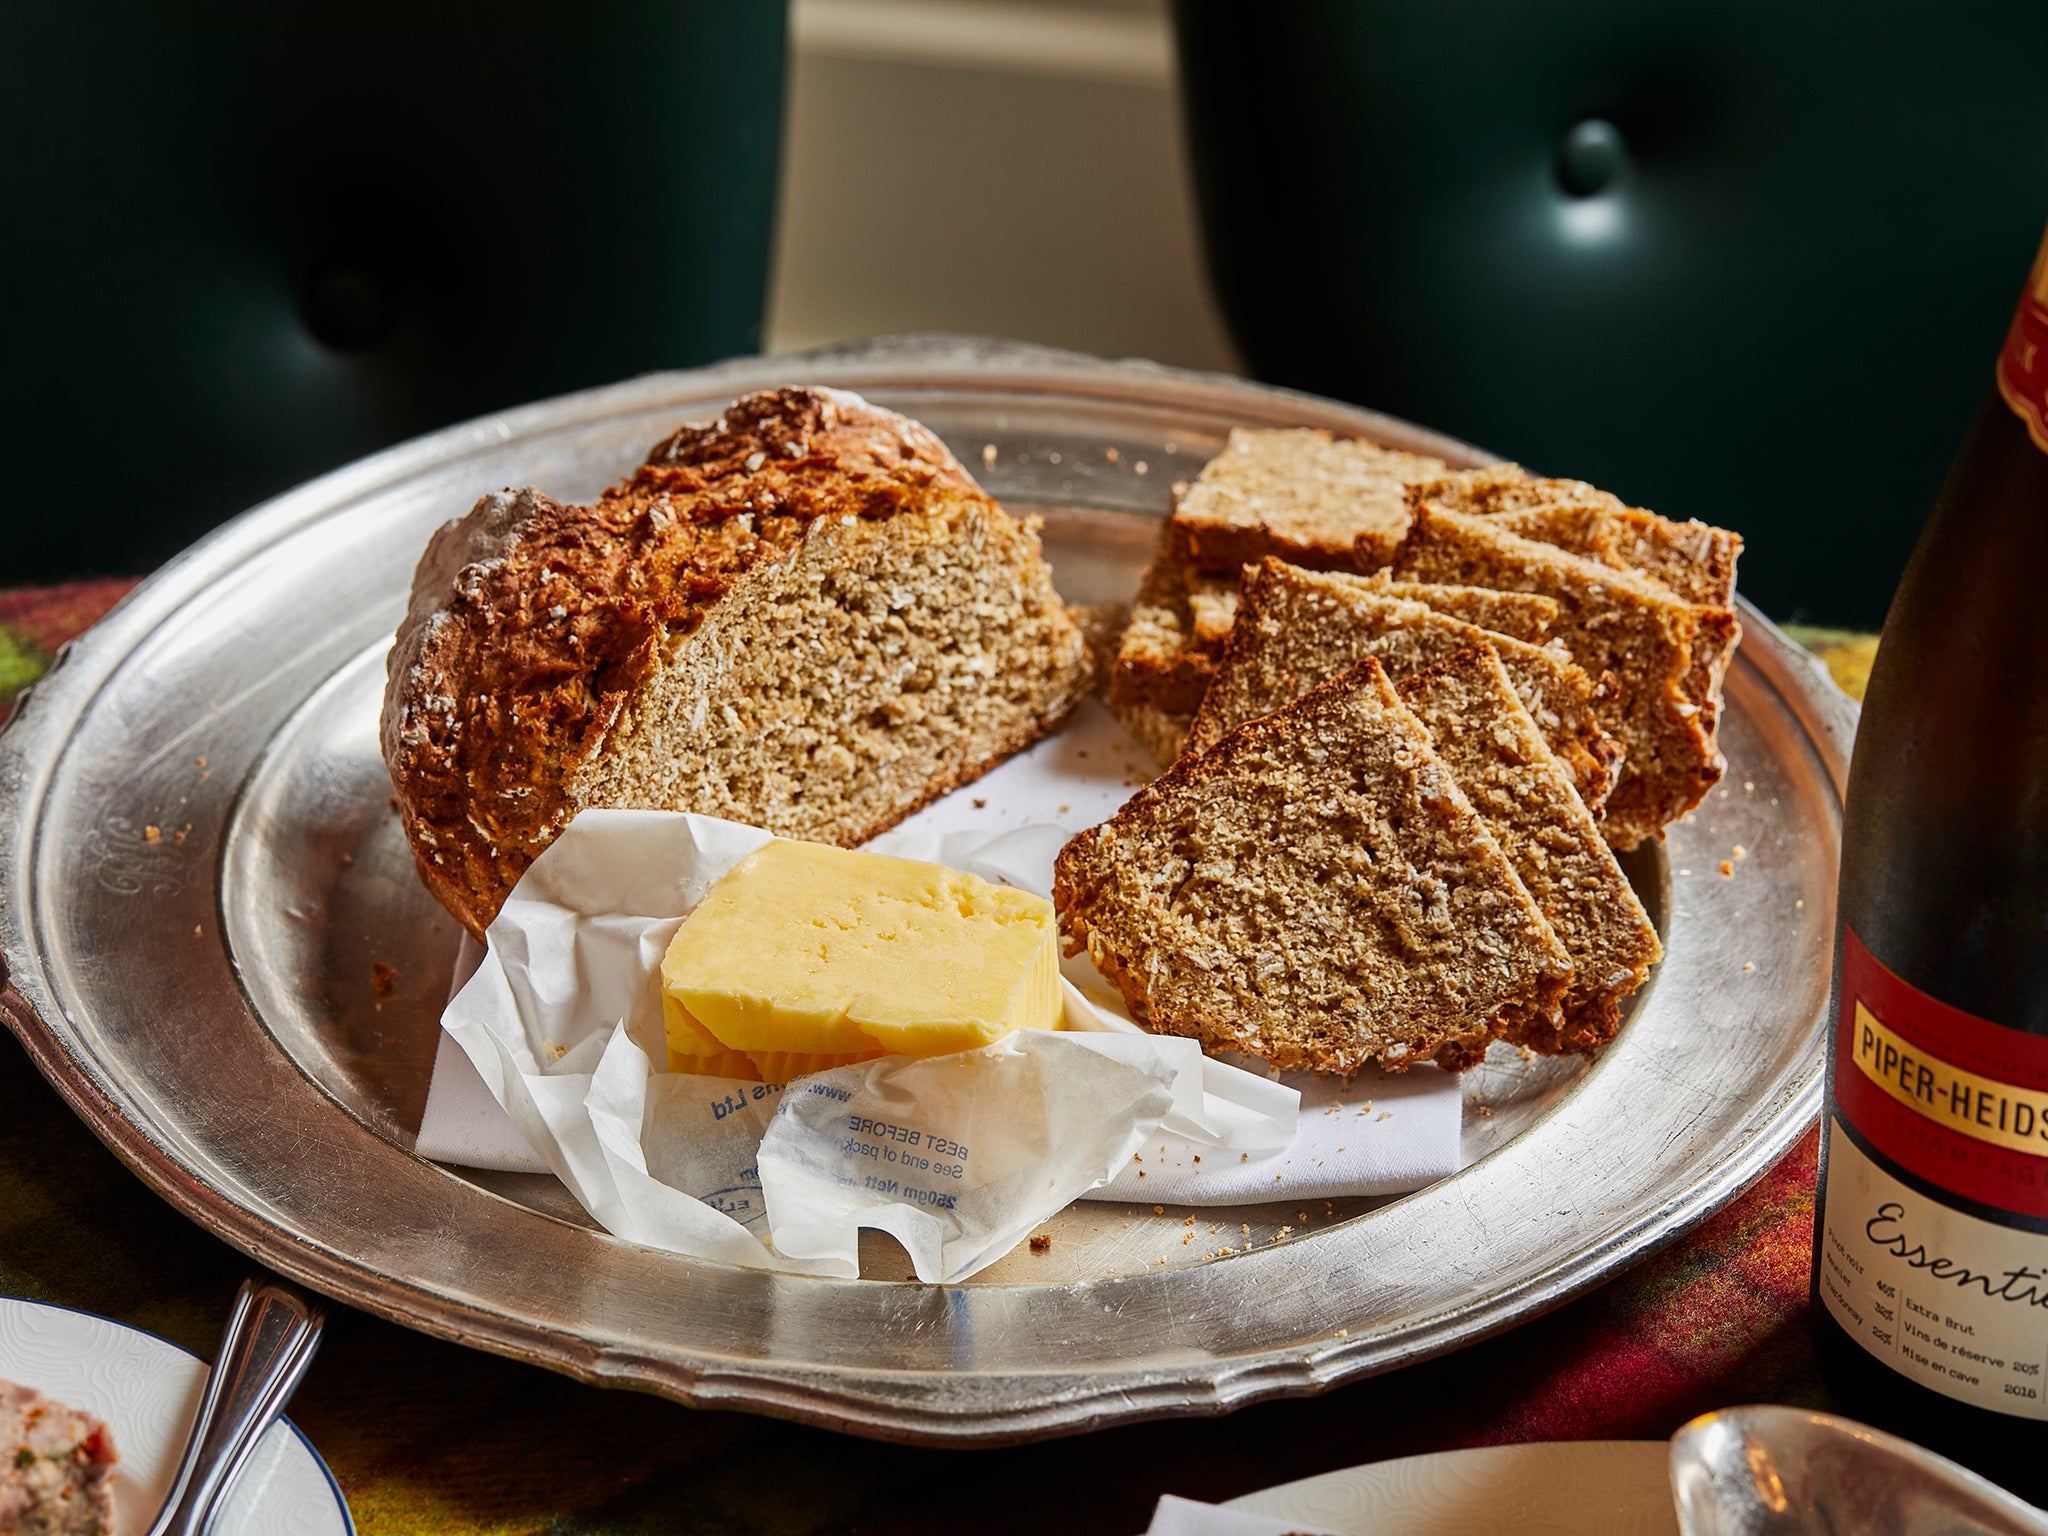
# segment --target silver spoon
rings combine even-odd
[[[325,1310],[297,1289],[278,1280],[245,1281],[237,1294],[206,1389],[164,1505],[147,1536],[203,1536],[265,1431],[277,1419],[316,1351]]]
[[[1797,1533],[1852,1533],[1868,1536],[2048,1536],[2048,1515],[1960,1466],[1913,1444],[1849,1420],[1793,1408],[1756,1406],[1708,1414],[1684,1426],[1671,1441],[1670,1479],[1683,1536],[1793,1536]]]

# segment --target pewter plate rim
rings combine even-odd
[[[1063,1287],[1000,1286],[943,1292],[871,1282],[809,1281],[694,1264],[542,1218],[472,1185],[431,1191],[463,1233],[483,1242],[509,1224],[527,1240],[559,1241],[608,1282],[627,1288],[678,1267],[735,1316],[716,1338],[692,1315],[639,1316],[612,1295],[542,1296],[490,1275],[459,1284],[400,1242],[376,1211],[313,1210],[306,1186],[318,1167],[239,1167],[233,1137],[194,1142],[150,1084],[192,1069],[163,1055],[123,1055],[120,1013],[152,1002],[139,982],[85,989],[52,939],[64,916],[44,821],[65,789],[66,749],[128,658],[166,624],[192,621],[191,604],[339,508],[495,446],[680,401],[805,379],[886,393],[892,387],[1041,394],[1069,405],[1094,399],[1331,427],[1477,464],[1492,456],[1437,434],[1356,408],[1230,379],[967,338],[919,337],[653,376],[516,409],[427,436],[346,467],[244,514],[158,572],[61,656],[0,737],[0,1013],[65,1100],[131,1168],[187,1215],[248,1254],[322,1291],[406,1325],[601,1383],[636,1386],[699,1405],[747,1408],[883,1439],[946,1444],[1003,1444],[1172,1414],[1218,1414],[1264,1398],[1305,1394],[1461,1347],[1558,1305],[1679,1235],[1722,1206],[1784,1153],[1818,1114],[1825,1006],[1782,1009],[1755,1027],[1781,1032],[1787,1056],[1745,1103],[1694,1110],[1714,1120],[1692,1177],[1629,1189],[1627,1170],[1591,1169],[1587,1205],[1613,1193],[1621,1202],[1587,1216],[1574,1199],[1573,1252],[1500,1284],[1451,1285],[1397,1317],[1349,1312],[1336,1279],[1393,1253],[1453,1269],[1459,1240],[1533,1246],[1538,1236],[1501,1220],[1500,1181],[1519,1140],[1467,1171],[1352,1223],[1214,1265]],[[1744,603],[1744,685],[1779,711],[1819,768],[1823,836],[1835,837],[1856,711],[1816,661]],[[292,1102],[295,1144],[411,1177],[389,1154],[439,1173],[377,1138],[277,1053],[224,1068]],[[873,1359],[806,1360],[773,1326],[816,1316],[840,1332],[866,1324],[929,1345],[957,1329],[955,1360],[896,1369],[879,1343]],[[1085,1328],[1097,1360],[1087,1367],[975,1363],[975,1329],[998,1345],[1006,1328]],[[1461,1210],[1492,1204],[1493,1227],[1460,1228]],[[1832,889],[1803,923],[1832,933]],[[1691,1123],[1648,1128],[1674,1138],[1698,1130]]]

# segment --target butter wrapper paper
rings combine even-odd
[[[1205,1057],[1193,1041],[1148,1035],[1096,994],[1084,997],[1069,961],[1063,1031],[1020,1030],[983,1049],[924,1059],[890,1056],[774,1085],[669,1073],[657,971],[674,930],[712,885],[771,836],[760,829],[692,814],[602,810],[582,812],[527,871],[489,931],[483,964],[449,1003],[442,1022],[528,1143],[607,1231],[642,1244],[720,1262],[840,1277],[857,1276],[860,1229],[886,1230],[904,1246],[921,1281],[956,1283],[991,1263],[1068,1202],[1108,1182],[1154,1137],[1242,1152],[1270,1152],[1294,1141],[1299,1100],[1296,1090]],[[1059,827],[1031,825],[1000,832],[923,833],[879,838],[871,851],[940,863],[1049,896],[1052,860],[1067,835]]]

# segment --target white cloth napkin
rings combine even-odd
[[[1457,1170],[1462,1103],[1455,1078],[1428,1067],[1397,1076],[1368,1071],[1346,1084],[1289,1073],[1274,1084],[1206,1058],[1178,1073],[1176,1106],[1082,1198],[1192,1205],[1388,1194],[1415,1189]],[[1053,857],[1069,835],[1106,818],[1150,775],[1149,759],[1104,709],[1089,700],[1065,730],[920,813],[870,846],[874,851],[944,863],[1049,896]],[[501,1103],[519,1098],[505,1050],[471,1031],[469,1052],[448,1032],[440,1042],[416,1151],[436,1161],[486,1169],[563,1172],[568,1158],[546,1120],[575,1117],[574,1096],[602,1080],[626,1097],[611,1105],[610,1141],[633,1141],[632,1114],[675,1122],[693,1095],[710,1114],[727,1094],[652,1068],[660,1050],[659,1019],[641,1020],[639,1062],[590,1038],[544,1068],[539,1104]],[[1143,1034],[1084,956],[1065,964],[1070,1028],[1141,1036],[1151,1057],[1188,1046]],[[551,861],[557,877],[583,881],[590,895],[647,911],[648,884],[687,897],[677,914],[702,893],[678,893],[676,874],[629,857],[623,870],[593,869],[573,845]],[[532,1005],[553,1008],[592,984],[603,990],[622,978],[578,975],[557,932],[554,953],[516,958],[556,973]],[[612,1171],[593,1125],[580,1174],[572,1167],[564,1179],[589,1206],[583,1179],[593,1178],[603,1204],[618,1181],[639,1189],[647,1169]],[[644,974],[658,964],[672,921],[653,945],[645,935],[616,947]],[[721,1195],[743,1222],[760,1218],[758,1184],[735,1185]],[[741,1118],[765,1131],[772,1101],[749,1099]],[[456,986],[467,984],[484,952],[467,941]],[[1299,1094],[1292,1139],[1272,1134]],[[623,1020],[636,1004],[620,993],[611,1016]],[[519,1003],[494,982],[498,1002],[513,1011]],[[694,1212],[675,1218],[690,1232],[702,1227]],[[645,1202],[668,1207],[666,1197],[647,1192]],[[463,1016],[451,1002],[450,1027]]]

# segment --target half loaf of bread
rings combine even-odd
[[[1012,518],[984,493],[933,433],[841,390],[797,388],[744,396],[711,424],[686,426],[656,447],[636,474],[589,505],[564,505],[531,488],[490,496],[434,536],[415,576],[411,604],[389,659],[381,743],[423,880],[465,927],[480,935],[528,864],[587,806],[696,811],[755,824],[782,836],[855,846],[1048,733],[1086,694],[1090,668],[1082,635],[1055,593],[1034,524]]]

